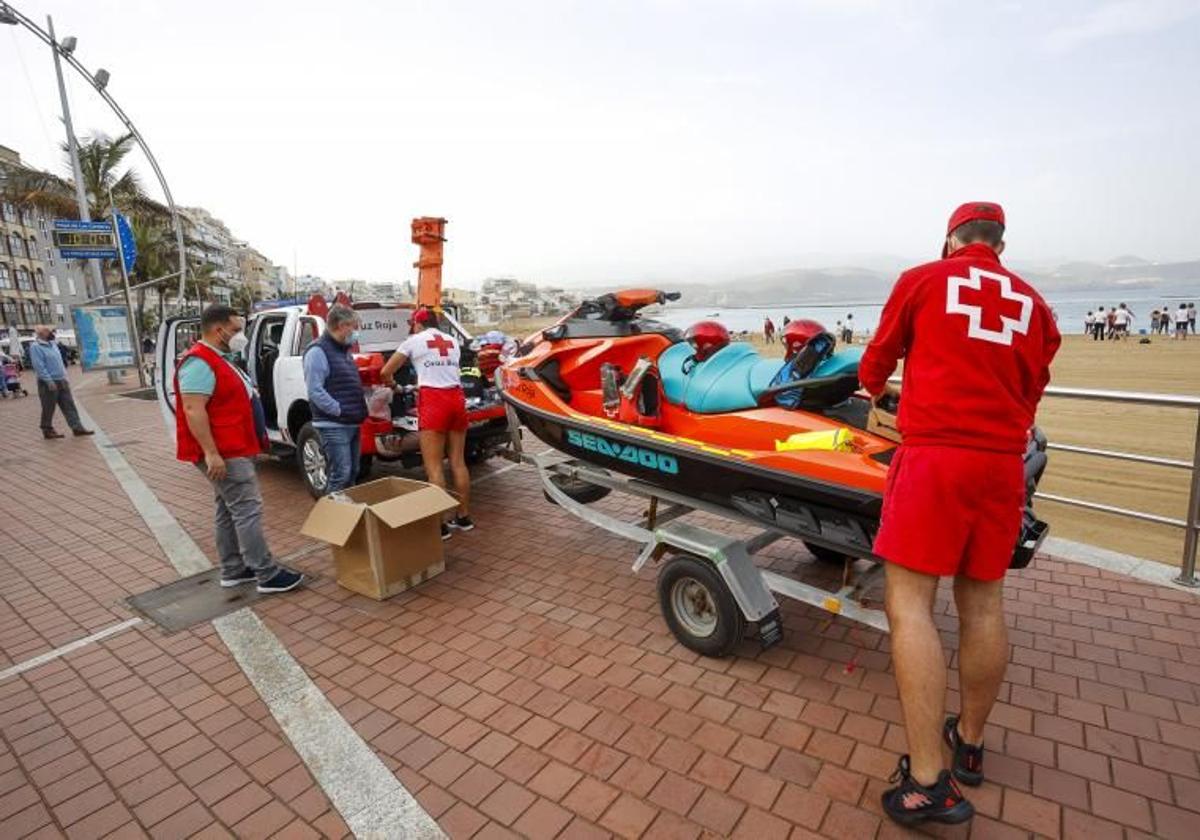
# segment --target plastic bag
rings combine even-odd
[[[372,419],[391,420],[391,404],[393,393],[391,388],[380,386],[376,386],[366,389],[367,395],[368,414]]]
[[[839,428],[833,430],[798,433],[791,435],[786,441],[775,441],[776,451],[853,451],[853,437],[847,429]]]

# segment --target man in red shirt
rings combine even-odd
[[[900,358],[906,360],[898,420],[903,442],[890,467],[875,553],[887,561],[886,610],[890,624],[893,659],[911,756],[903,756],[894,780],[900,783],[883,794],[883,809],[895,820],[907,826],[929,820],[954,823],[970,819],[974,812],[955,781],[978,786],[983,780],[983,730],[1006,670],[1008,648],[1002,601],[1002,583],[1017,541],[1024,504],[1023,454],[1038,403],[1049,380],[1049,367],[1061,340],[1049,307],[1029,284],[1000,265],[1006,219],[999,204],[970,201],[951,215],[941,260],[914,268],[900,276],[884,309],[880,326],[860,365],[860,381],[875,398],[883,394]],[[942,576],[952,576],[960,629],[959,657],[961,713],[943,721],[947,676],[942,642],[931,613]],[[950,771],[945,768],[940,738],[954,753]]]

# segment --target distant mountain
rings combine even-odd
[[[1106,267],[1150,266],[1154,263],[1134,255],[1122,255],[1109,260]]]
[[[728,307],[810,303],[864,303],[885,301],[899,272],[855,266],[831,266],[822,268],[794,268],[732,277],[725,281],[704,283],[656,281],[654,287],[683,292],[683,301],[690,306]],[[1015,265],[1013,269],[1030,280],[1044,293],[1116,289],[1151,292],[1168,296],[1189,295],[1200,297],[1200,260],[1169,263],[1154,263],[1135,256],[1125,255],[1104,264],[1080,261],[1050,267]],[[584,294],[599,294],[613,290],[617,285],[584,289]],[[634,287],[638,283],[617,284]]]

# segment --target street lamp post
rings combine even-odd
[[[87,200],[78,153],[78,144],[74,131],[64,79],[61,68],[60,49],[52,46],[52,52],[68,145],[69,158],[72,165],[78,211],[81,221],[90,221],[90,208]],[[93,282],[94,294],[101,294],[105,292],[100,260],[88,259],[88,263]],[[47,27],[52,44],[55,39],[52,17],[47,16]]]
[[[0,1],[0,24],[19,25],[27,29],[53,49],[56,69],[60,69],[60,56],[86,79],[113,111],[138,144],[155,174],[168,204],[176,239],[179,265],[179,282],[178,303],[182,306],[187,275],[187,261],[181,219],[165,177],[147,143],[129,118],[107,91],[110,74],[102,69],[93,75],[74,56],[74,39],[65,39],[63,44],[56,42],[53,31],[47,32],[8,3]],[[71,129],[61,71],[59,70],[58,79],[67,126],[69,146],[74,147],[74,135]],[[72,161],[78,199],[83,189],[81,173],[76,154],[72,148]],[[80,203],[81,218],[88,220],[85,197]],[[97,263],[96,274],[100,273]]]

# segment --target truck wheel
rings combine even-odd
[[[327,462],[318,432],[309,422],[302,427],[297,437],[297,465],[310,495],[317,499],[325,494],[328,483]]]
[[[560,476],[554,476],[550,479],[556,487],[571,499],[581,504],[589,504],[605,497],[611,493],[611,488],[595,484],[578,479]],[[555,503],[553,498],[543,490],[543,494],[548,501]]]
[[[360,455],[359,468],[356,477],[356,483],[361,483],[368,480],[372,471],[374,462],[374,456],[369,454],[364,455]]]
[[[745,619],[726,583],[710,563],[691,556],[684,555],[673,558],[661,569],[657,583],[660,607],[667,624],[676,639],[687,648],[702,655],[719,658],[728,655],[744,637]]]
[[[807,542],[803,543],[808,550],[820,563],[839,566],[843,565],[848,558],[848,555],[826,547]]]

